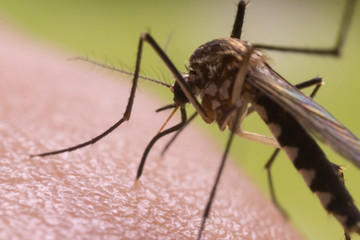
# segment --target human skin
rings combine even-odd
[[[66,60],[67,56],[28,39],[22,35],[1,26],[0,31],[0,189],[0,239],[196,239],[203,211],[220,162],[222,148],[216,145],[205,135],[192,126],[188,127],[164,157],[159,157],[166,140],[159,141],[152,150],[147,160],[142,177],[135,182],[136,171],[144,149],[167,117],[168,112],[154,113],[155,109],[172,102],[160,102],[143,89],[137,93],[130,121],[125,123],[108,136],[92,146],[69,153],[45,157],[30,158],[29,155],[70,146],[90,139],[103,131],[122,117],[129,96],[130,80],[117,81],[123,77],[97,70],[86,64]],[[301,239],[298,234],[273,206],[268,197],[264,196],[242,171],[233,165],[229,159],[220,182],[211,213],[203,235],[203,239]],[[175,116],[172,124],[179,120],[179,116]]]

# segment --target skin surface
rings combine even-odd
[[[1,178],[0,183],[0,239],[195,239],[202,215],[221,158],[222,148],[214,145],[211,140],[191,126],[183,133],[165,156],[161,159],[160,152],[167,140],[160,141],[149,154],[142,177],[136,183],[135,175],[143,150],[167,117],[168,112],[154,113],[155,109],[171,102],[157,102],[142,89],[137,94],[131,119],[95,145],[69,153],[41,158],[30,158],[28,155],[70,146],[92,138],[106,129],[120,118],[125,110],[130,88],[129,81],[118,81],[119,76],[94,69],[86,64],[66,60],[68,56],[57,53],[51,48],[35,43],[20,34],[0,26],[0,163]],[[232,165],[230,160],[225,168],[202,239],[301,239],[273,206],[269,199],[261,193],[242,171]],[[172,123],[180,120],[178,115]]]

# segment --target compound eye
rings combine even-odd
[[[189,72],[189,79],[193,79],[197,78],[197,73],[192,69],[190,69]]]

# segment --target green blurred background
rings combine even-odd
[[[105,61],[133,71],[140,32],[149,31],[160,45],[164,47],[172,60],[181,71],[185,71],[184,64],[196,47],[205,42],[220,37],[228,37],[232,27],[236,9],[236,1],[205,0],[161,1],[110,1],[76,0],[50,1],[46,0],[16,1],[0,0],[0,14],[2,22],[10,23],[14,27],[69,52],[73,56],[77,55],[88,56],[99,61]],[[243,34],[243,39],[255,43],[308,47],[328,47],[333,46],[339,27],[345,1],[341,0],[252,0],[248,6]],[[309,55],[269,52],[272,67],[291,82],[296,83],[318,76],[323,76],[326,82],[315,99],[358,136],[360,136],[360,113],[359,109],[360,75],[360,5],[358,2],[345,46],[342,58],[324,57]],[[325,212],[316,197],[308,189],[302,179],[283,152],[275,163],[273,169],[276,191],[280,202],[290,215],[293,222],[306,239],[343,239],[341,227],[336,220]],[[264,192],[268,193],[266,174],[263,166],[274,149],[237,138],[232,148],[232,155],[249,174]],[[346,167],[345,176],[347,185],[360,208],[360,171],[325,146],[323,147],[331,161]],[[171,76],[156,55],[146,45],[142,73],[171,83]],[[207,131],[209,136],[219,143],[219,148],[224,146],[228,133],[221,133],[215,124],[207,126],[198,119],[196,124]],[[265,126],[254,113],[243,124],[243,130],[270,135]],[[165,103],[170,103],[172,98],[167,89],[141,81],[140,89],[160,93]],[[360,239],[357,235],[352,239]]]

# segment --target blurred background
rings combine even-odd
[[[235,16],[237,1],[204,0],[162,1],[117,1],[69,0],[57,1],[35,0],[28,1],[22,0],[12,1],[0,0],[0,20],[23,32],[69,53],[69,57],[80,55],[113,65],[123,69],[133,71],[140,32],[149,32],[166,51],[179,70],[185,72],[185,63],[194,50],[200,45],[215,38],[229,37]],[[345,0],[251,0],[247,8],[243,33],[243,39],[255,43],[285,46],[314,47],[329,47],[334,46],[344,8]],[[321,104],[356,135],[360,137],[360,111],[359,107],[360,77],[360,4],[358,2],[341,58],[325,57],[310,55],[283,53],[268,51],[272,67],[289,81],[295,84],[319,76],[323,77],[326,83],[320,90],[316,97],[316,101]],[[280,203],[290,216],[290,220],[307,239],[343,239],[343,230],[336,220],[328,215],[321,205],[316,196],[311,193],[287,157],[282,152],[273,166],[273,173],[276,191]],[[269,191],[266,172],[263,167],[274,150],[270,147],[237,138],[232,147],[231,155],[267,195]],[[360,170],[334,152],[328,147],[322,145],[330,160],[345,167],[345,178],[347,186],[360,208]],[[142,65],[142,74],[170,83],[174,82],[171,75],[149,46],[145,45],[145,49]],[[218,142],[220,150],[224,146],[229,132],[220,132],[215,124],[206,126],[199,118],[195,124],[207,131],[209,137]],[[172,97],[168,90],[148,82],[140,81],[139,91],[150,91],[162,98],[164,104],[171,103]],[[256,114],[252,114],[242,125],[243,130],[269,135],[269,131]],[[90,67],[88,71],[97,71]],[[360,239],[357,235],[352,239]],[[130,83],[131,79],[125,78]],[[310,93],[311,89],[304,92]]]

